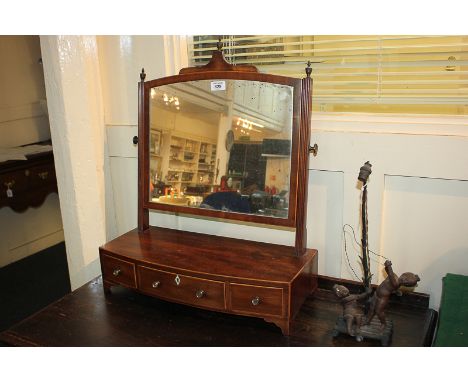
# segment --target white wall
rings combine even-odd
[[[468,274],[468,216],[466,212],[468,197],[468,120],[464,117],[450,118],[439,116],[345,115],[315,114],[312,119],[313,128],[311,142],[319,144],[319,155],[311,160],[311,168],[330,174],[335,174],[333,180],[325,179],[323,187],[335,188],[336,195],[331,206],[321,194],[311,189],[308,198],[328,205],[325,219],[309,208],[309,228],[315,236],[315,224],[328,232],[328,238],[316,237],[317,241],[309,239],[308,244],[324,248],[319,257],[319,271],[329,275],[351,279],[356,279],[344,255],[342,237],[337,224],[331,228],[324,228],[327,216],[354,226],[360,241],[359,209],[360,191],[355,187],[360,166],[368,159],[373,166],[368,188],[369,196],[369,244],[371,249],[392,260],[396,274],[411,271],[419,274],[421,278],[417,291],[431,294],[430,305],[435,308],[439,307],[442,277],[448,272]],[[359,248],[353,244],[352,235],[346,235],[351,265],[360,277],[357,259]],[[386,275],[381,271],[384,259],[371,255],[372,260],[373,282],[380,282]],[[325,260],[325,266],[330,263],[342,265],[339,273],[334,269],[332,274],[324,265]],[[342,196],[336,188],[342,186],[337,183],[336,176],[343,179]]]
[[[137,135],[138,107],[138,89],[139,75],[143,66],[147,74],[147,79],[160,77],[166,75],[166,61],[170,58],[161,53],[170,42],[166,36],[101,36],[97,38],[98,44],[98,59],[102,82],[104,117],[109,150],[108,154],[109,160],[111,184],[114,191],[113,199],[106,202],[114,206],[116,234],[122,234],[137,226],[137,146],[132,144],[132,138]]]
[[[43,70],[38,61],[41,56],[41,50],[38,36],[0,36],[0,147],[11,147],[34,143],[50,139],[50,134],[46,103]],[[8,207],[0,208],[0,267],[4,266],[56,244],[64,240],[58,195],[50,194],[42,205],[37,208],[30,208],[20,213],[15,212]]]
[[[385,176],[385,197],[383,207],[382,252],[390,258],[398,257],[398,269],[403,270],[415,270],[421,275],[420,290],[431,291],[432,305],[436,306],[441,297],[440,280],[447,272],[468,275],[468,180],[453,180],[430,178],[391,176]]]
[[[50,139],[50,135],[48,119],[46,114],[44,81],[42,67],[38,61],[41,55],[39,36],[0,36],[0,147],[13,147]]]
[[[0,268],[63,241],[64,237],[59,205],[58,195],[54,193],[47,196],[43,204],[37,208],[30,208],[24,212],[18,213],[7,207],[0,208]]]

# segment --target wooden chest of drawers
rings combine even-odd
[[[120,285],[137,290],[145,294],[166,300],[202,308],[234,314],[259,317],[280,327],[285,335],[289,334],[291,323],[306,297],[316,289],[317,255],[316,250],[308,250],[304,256],[294,256],[294,247],[282,246],[153,227],[143,232],[134,230],[100,247],[100,256],[104,285],[108,292],[113,285]]]

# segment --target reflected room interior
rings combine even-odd
[[[166,85],[151,89],[149,118],[150,130],[149,148],[150,156],[150,202],[282,218],[288,218],[291,163],[291,150],[293,114],[293,87],[284,85],[242,80],[200,80]]]

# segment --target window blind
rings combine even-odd
[[[254,64],[263,72],[296,77],[303,77],[307,60],[312,62],[314,84],[313,89],[313,110],[330,111],[380,112],[395,113],[423,113],[464,115],[468,114],[468,36],[431,36],[399,35],[325,36],[253,35],[247,36],[232,35],[221,36],[226,60],[234,64]],[[188,45],[189,55],[193,65],[200,65],[208,62],[220,36],[195,35],[191,38]]]

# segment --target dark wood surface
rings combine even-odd
[[[0,163],[0,208],[6,206],[11,208],[17,212],[21,212],[30,207],[39,207],[50,193],[57,193],[57,186],[54,163],[53,152],[46,152],[27,156],[28,160],[22,160],[8,161]],[[13,196],[8,198],[7,194],[8,187],[12,190]]]
[[[31,317],[0,334],[0,340],[9,345],[24,346],[380,346],[380,342],[371,340],[358,343],[352,338],[342,334],[333,339],[333,330],[337,317],[341,311],[341,306],[335,299],[331,292],[321,289],[307,299],[291,326],[291,335],[287,337],[282,335],[280,329],[258,318],[237,316],[204,310],[167,302],[139,294],[123,287],[116,287],[112,293],[105,297],[101,279],[96,279]],[[436,315],[434,311],[426,308],[390,304],[387,314],[394,324],[392,346],[422,346],[429,343],[434,329]]]
[[[142,264],[155,265],[164,268],[178,269],[188,274],[202,277],[206,274],[219,279],[243,279],[270,282],[289,283],[312,257],[317,255],[317,250],[309,250],[305,256],[295,256],[295,248],[291,246],[278,245],[216,236],[155,227],[151,227],[142,233],[135,229],[105,244],[101,248],[104,253],[126,259],[132,259]]]

